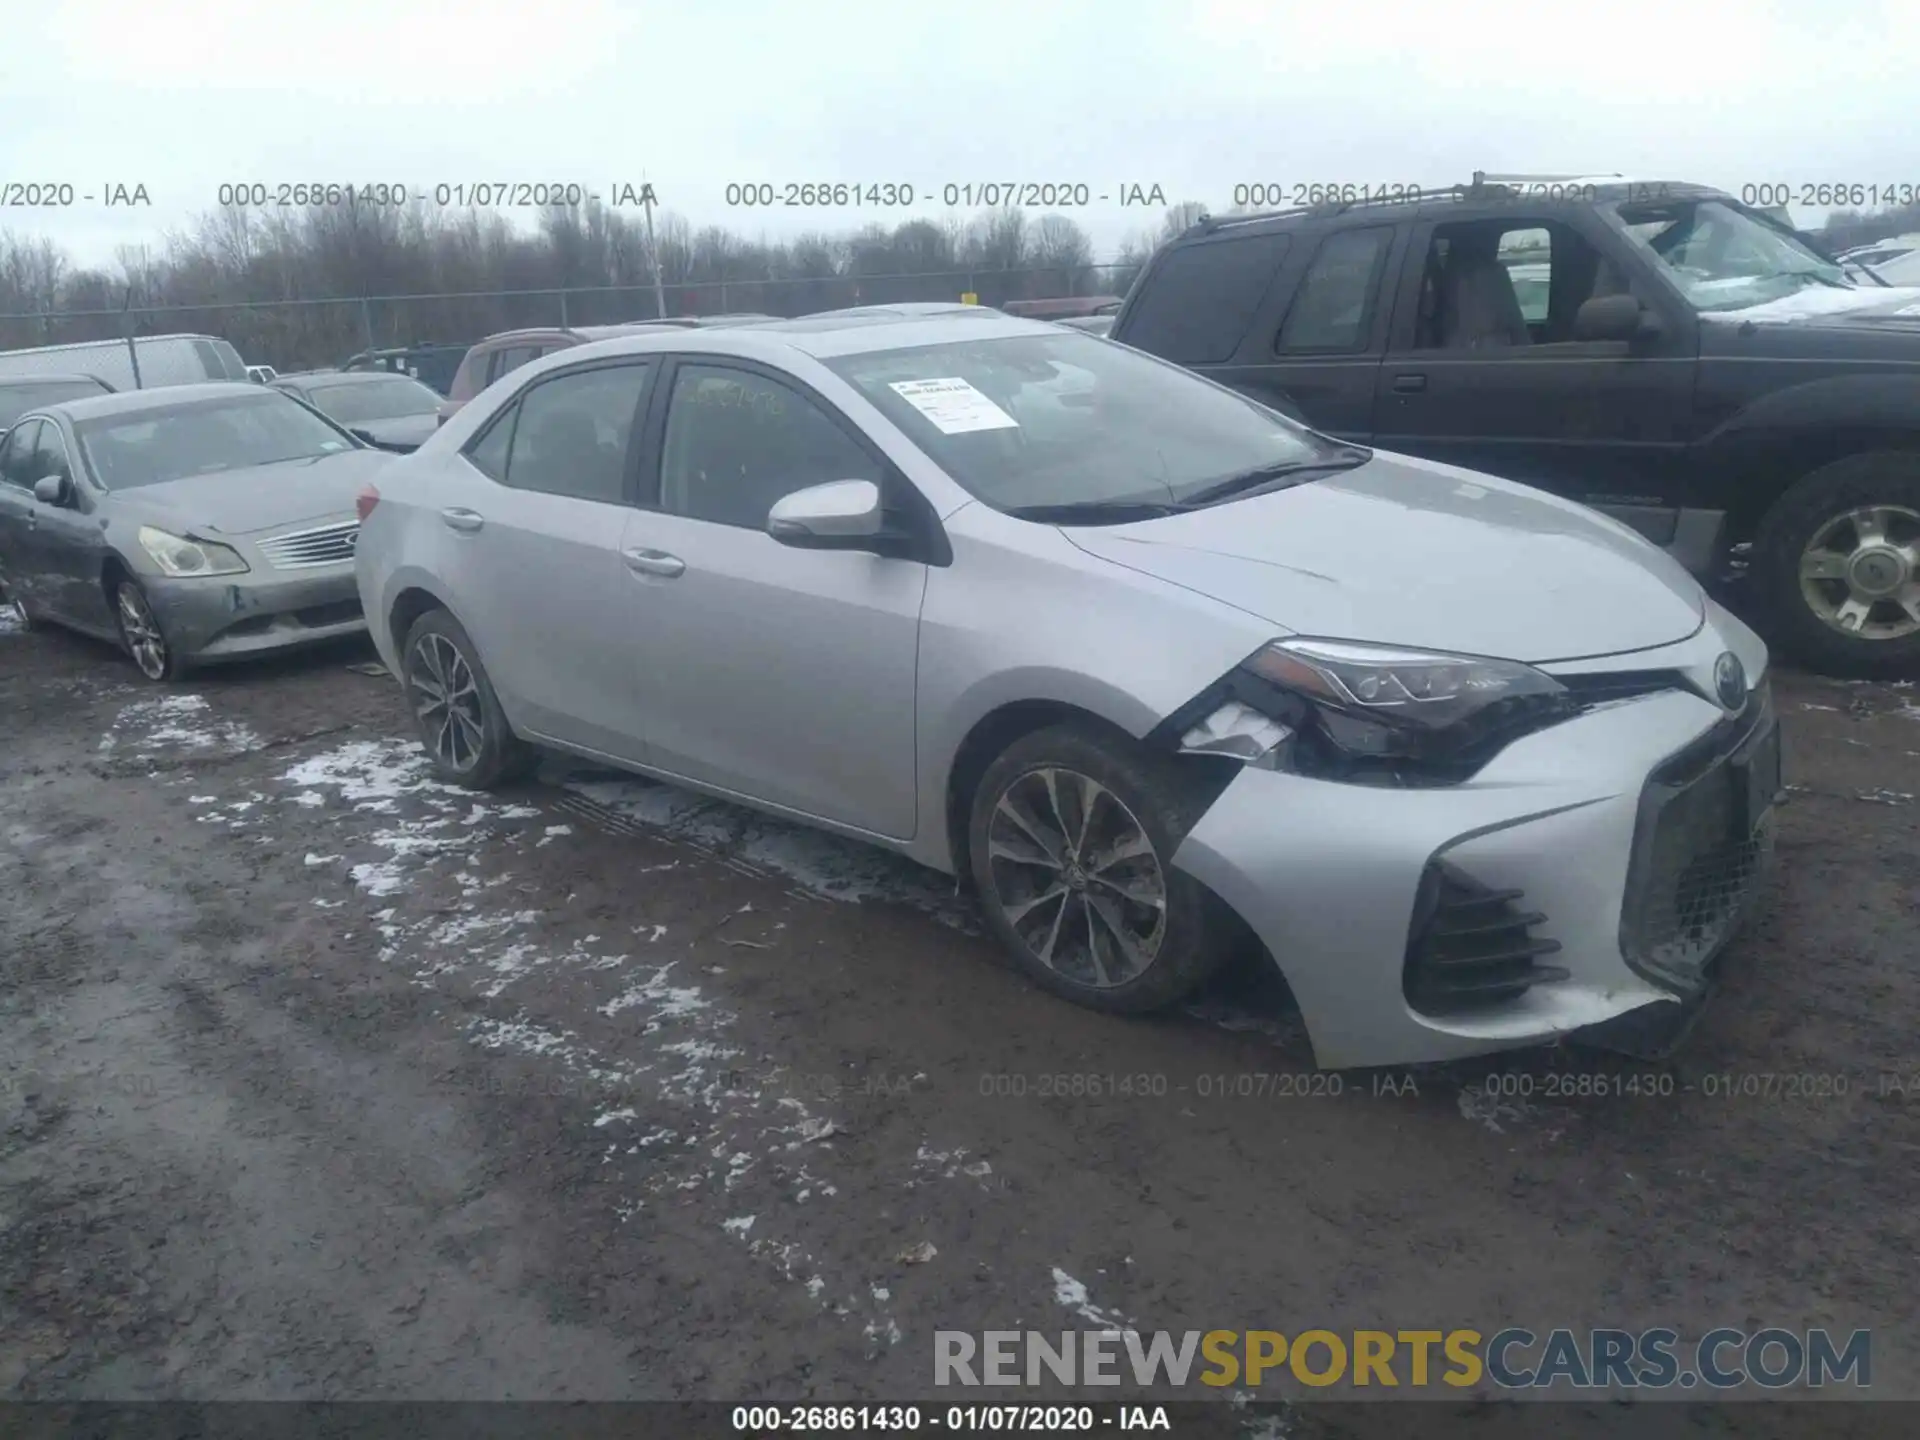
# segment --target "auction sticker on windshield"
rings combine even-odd
[[[891,388],[923,415],[943,433],[949,435],[1004,428],[1017,428],[1020,423],[962,377],[950,377],[923,380],[892,382]]]

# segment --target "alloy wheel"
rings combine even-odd
[[[169,659],[167,643],[143,593],[134,584],[122,583],[117,590],[117,607],[120,626],[136,665],[148,678],[156,681],[166,678]]]
[[[1799,579],[1805,604],[1828,626],[1851,637],[1876,641],[1898,640],[1920,632],[1920,513],[1902,506],[1880,505],[1857,508],[1834,516],[1819,528],[1804,549],[1799,561]]]
[[[1137,817],[1117,795],[1086,775],[1062,766],[1029,770],[1009,784],[996,803],[987,830],[988,858],[996,903],[1016,936],[1043,965],[1077,984],[1108,990],[1134,980],[1154,962],[1167,928],[1167,882],[1152,840]]]
[[[441,762],[456,772],[468,772],[479,762],[485,736],[480,694],[472,666],[456,645],[443,634],[429,633],[419,636],[410,654],[407,675],[423,737]]]

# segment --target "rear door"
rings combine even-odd
[[[645,760],[639,731],[629,574],[619,556],[630,507],[633,440],[653,369],[647,361],[602,362],[541,377],[469,443],[464,457],[475,472],[464,494],[440,493],[449,503],[430,519],[446,532],[436,569],[450,589],[449,600],[470,634],[515,725],[543,738],[627,761]]]
[[[1355,441],[1367,441],[1373,433],[1376,383],[1389,331],[1391,288],[1385,281],[1405,244],[1405,227],[1382,223],[1301,235],[1268,304],[1255,319],[1233,364],[1204,370],[1206,374],[1327,433]]]

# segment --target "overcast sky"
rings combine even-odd
[[[1087,182],[1096,196],[1135,183],[1225,210],[1237,183],[1454,183],[1474,171],[1607,172],[1721,184],[1836,182],[1920,186],[1914,62],[1920,59],[1920,3],[1774,4],[1761,0],[1565,5],[1464,0],[1414,5],[1139,0],[1134,6],[987,0],[956,4],[596,0],[139,0],[17,0],[0,46],[0,182],[64,182],[97,197],[108,184],[145,185],[152,208],[0,209],[0,228],[52,236],[81,264],[109,264],[119,243],[152,243],[214,205],[221,182],[389,182],[416,188],[500,180],[576,182],[595,192],[646,176],[666,208],[702,223],[773,235],[942,213],[940,186],[993,181]],[[905,183],[926,196],[915,210],[743,212],[724,203],[728,181]],[[1125,234],[1159,217],[1106,203],[1076,212],[1104,259]]]

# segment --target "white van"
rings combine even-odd
[[[248,368],[228,341],[206,335],[174,335],[135,337],[131,343],[124,339],[78,343],[0,352],[0,378],[47,373],[92,375],[120,391],[214,381],[247,381]]]

